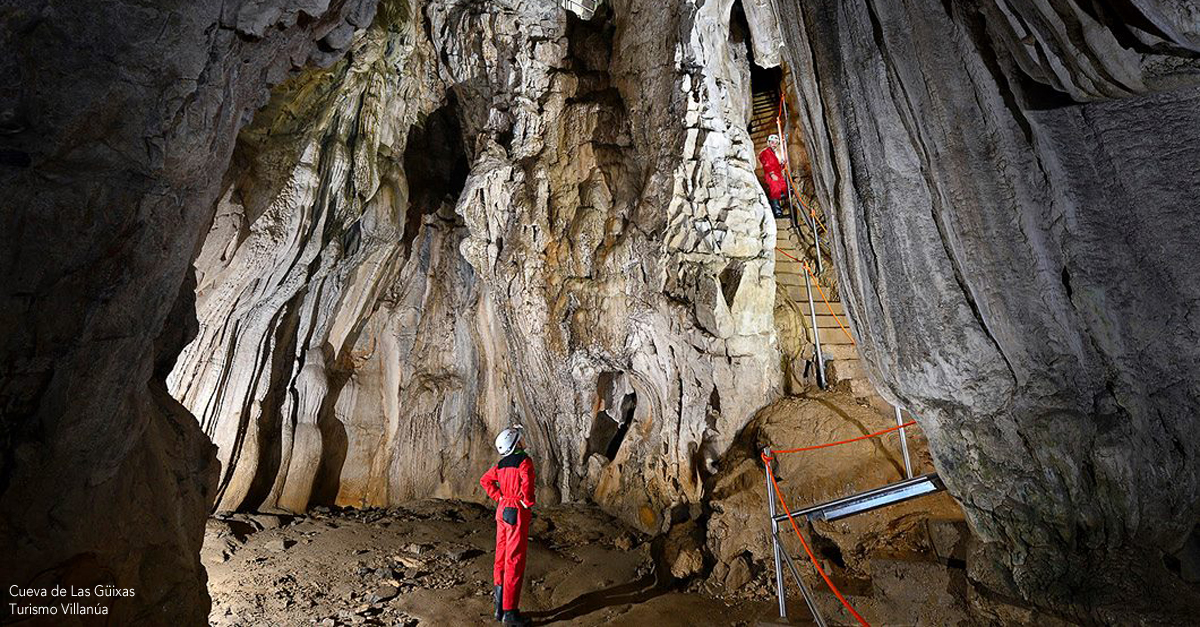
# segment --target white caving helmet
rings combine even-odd
[[[524,428],[520,425],[516,425],[506,429],[499,434],[495,441],[495,446],[500,455],[507,456],[513,452],[522,438]]]
[[[767,141],[768,145],[779,144],[781,140],[779,134],[770,134]]]

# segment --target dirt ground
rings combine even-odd
[[[691,513],[667,535],[652,539],[630,529],[596,507],[576,504],[535,509],[521,609],[539,625],[725,626],[778,624],[778,612],[760,452],[765,445],[777,448],[846,439],[893,425],[894,416],[835,390],[783,399],[762,411],[721,461],[703,510]],[[429,500],[389,509],[313,509],[306,515],[237,514],[209,519],[202,559],[208,571],[212,625],[492,625],[491,578],[495,525],[491,508],[463,501]],[[818,560],[857,610],[873,625],[978,625],[1047,624],[1041,617],[984,593],[966,577],[970,535],[958,504],[944,492],[832,523],[816,523],[804,529]],[[815,503],[899,480],[904,474],[898,439],[894,434],[844,447],[778,458],[775,471],[792,507]],[[790,528],[785,525],[782,539],[829,625],[855,624],[812,567]],[[791,574],[786,577],[791,625],[813,624]],[[933,470],[920,431],[910,434],[914,468],[918,474]],[[674,580],[671,573],[687,573],[687,581]]]
[[[265,514],[238,514],[209,521],[202,558],[208,571],[212,625],[491,625],[491,576],[494,529],[492,511],[478,504],[430,499],[401,508],[356,510],[317,509],[306,516],[290,517]],[[759,565],[738,590],[726,590],[701,576],[688,585],[662,581],[663,566],[656,567],[654,543],[592,507],[574,505],[540,508],[532,528],[529,558],[521,609],[539,625],[761,625],[778,621],[771,569]],[[874,582],[841,582],[856,606],[876,624],[973,624],[965,615],[965,581],[961,570],[928,560],[880,555]],[[791,624],[812,624],[795,587],[789,584]],[[817,592],[830,624],[844,624],[831,596],[823,590]],[[802,569],[808,566],[796,548],[793,553]]]
[[[496,624],[491,616],[491,578],[494,525],[491,510],[472,503],[432,500],[392,509],[330,511],[321,507],[304,517],[241,514],[209,522],[202,559],[208,571],[213,607],[210,618],[211,625],[469,625]],[[521,609],[538,624],[575,625],[749,625],[776,615],[764,584],[756,592],[762,599],[721,600],[713,596],[661,586],[651,554],[651,544],[592,507],[567,506],[541,508],[534,520]]]

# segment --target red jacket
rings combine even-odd
[[[769,196],[772,200],[777,200],[782,197],[787,188],[785,177],[782,166],[775,152],[769,146],[759,153],[758,158],[764,170],[767,180]]]
[[[532,462],[524,451],[517,451],[503,458],[480,478],[480,482],[490,497],[502,507],[516,507],[522,510],[531,509],[535,504],[535,475]]]

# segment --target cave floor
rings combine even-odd
[[[491,620],[491,576],[494,529],[492,511],[474,503],[428,500],[401,508],[331,511],[321,509],[301,517],[243,514],[209,520],[202,559],[207,569],[213,605],[210,625],[468,625],[497,624]],[[658,586],[648,541],[591,507],[562,506],[541,508],[533,525],[521,608],[538,624],[585,625],[752,625],[776,615],[764,577],[747,585],[749,598],[725,601],[705,594]]]
[[[215,626],[248,625],[491,625],[491,576],[494,527],[492,510],[475,503],[431,499],[396,508],[331,510],[319,507],[305,516],[242,514],[209,519],[202,556],[213,602],[209,623]],[[533,522],[522,606],[535,625],[770,625],[777,620],[771,568],[756,568],[752,578],[732,593],[700,580],[688,586],[658,584],[649,538],[628,529],[593,506],[539,507]],[[879,624],[972,624],[965,611],[963,572],[925,561],[896,561],[892,557],[876,567],[881,569],[874,592],[848,589],[856,605]],[[811,625],[796,589],[789,584],[791,625]],[[841,611],[827,591],[817,590],[818,600],[831,620]]]

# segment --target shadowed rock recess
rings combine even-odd
[[[814,404],[777,404],[784,377],[776,315],[775,225],[757,176],[751,134],[751,66],[786,65],[818,196],[827,215],[840,294],[869,376],[882,393],[917,414],[935,464],[980,541],[968,561],[972,582],[998,603],[1033,603],[1066,621],[1179,623],[1200,614],[1196,564],[1200,562],[1200,219],[1200,6],[1193,0],[964,0],[608,0],[587,20],[549,0],[240,0],[127,4],[0,0],[0,176],[6,204],[0,222],[0,584],[136,587],[138,595],[113,602],[115,624],[204,624],[210,606],[198,554],[209,512],[303,512],[315,506],[393,507],[429,497],[485,502],[476,480],[495,460],[492,438],[514,420],[523,422],[537,460],[539,503],[589,503],[660,544],[672,575],[748,582],[768,556],[757,447],[859,434]],[[863,476],[882,483],[901,467],[878,443],[870,456],[788,469],[822,478],[796,491],[826,499]],[[829,552],[888,526],[877,522],[821,530]],[[879,418],[866,404],[838,416]]]

